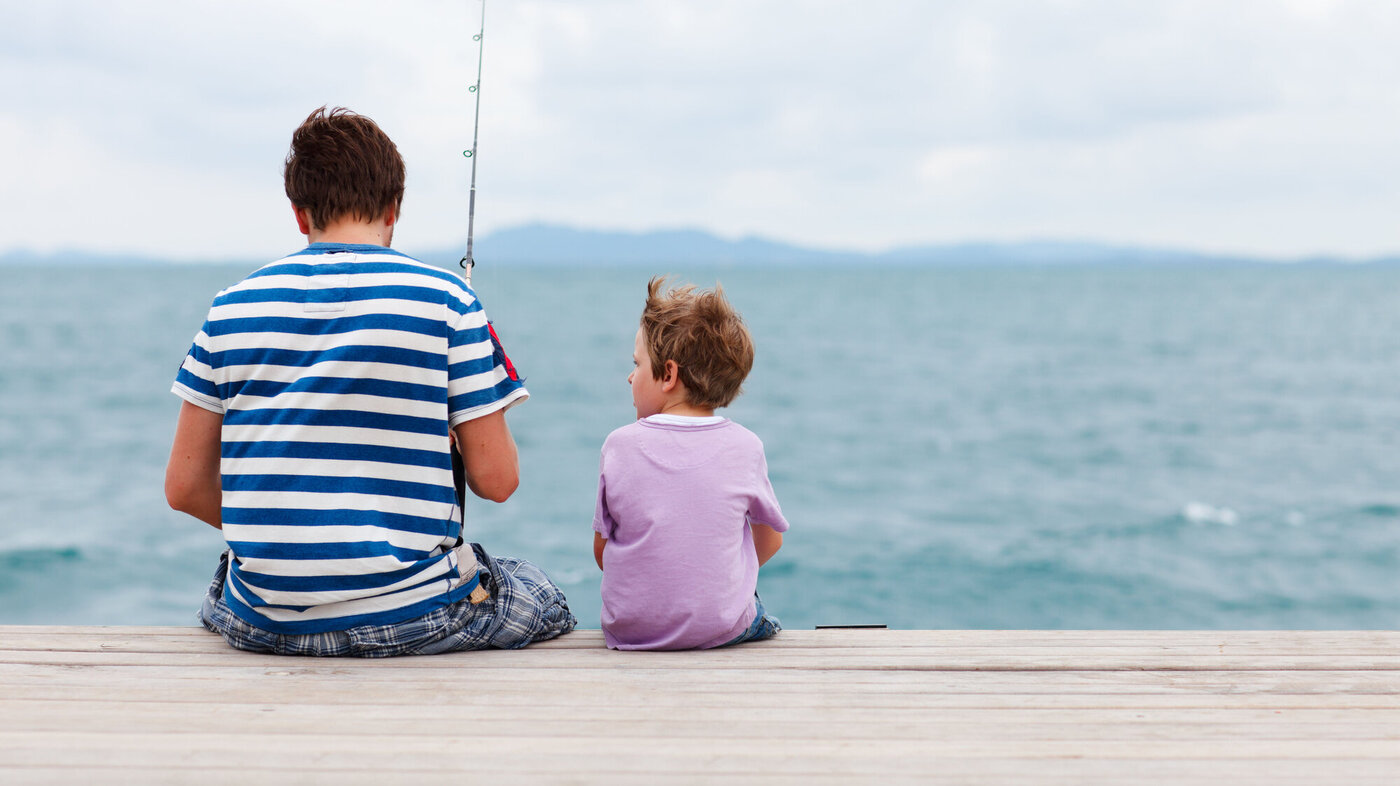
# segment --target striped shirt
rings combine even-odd
[[[216,297],[171,389],[186,401],[222,415],[221,450],[222,525],[232,556],[224,600],[245,622],[276,633],[305,634],[405,621],[466,597],[476,585],[476,564],[458,564],[460,524],[452,475],[449,430],[460,423],[511,407],[529,396],[502,349],[474,292],[457,275],[379,246],[318,243],[260,269]]]

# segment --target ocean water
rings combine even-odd
[[[721,281],[755,334],[759,355],[745,394],[726,413],[764,438],[775,489],[792,524],[785,546],[759,577],[765,604],[790,627],[878,622],[899,628],[1397,628],[1400,620],[1400,269],[1378,267],[1094,268],[745,268],[692,266],[672,271],[700,285]],[[0,309],[0,624],[190,624],[221,547],[219,532],[165,508],[161,481],[179,401],[167,390],[213,294],[248,271],[234,267],[5,268]],[[583,627],[598,627],[599,577],[590,550],[598,449],[607,433],[633,417],[626,381],[633,333],[651,268],[494,268],[487,264],[474,281],[533,397],[508,416],[522,453],[523,485],[508,503],[471,505],[467,533],[497,554],[531,558],[562,584]]]

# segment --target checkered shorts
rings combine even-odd
[[[232,647],[255,652],[290,655],[379,657],[438,654],[447,652],[493,648],[515,649],[572,631],[577,623],[561,590],[536,566],[525,560],[489,557],[479,544],[471,544],[482,570],[481,585],[492,597],[476,605],[465,600],[440,608],[418,618],[392,624],[359,626],[342,631],[295,635],[277,634],[252,626],[232,612],[223,599],[229,556],[225,551],[198,616],[206,628],[223,636]]]

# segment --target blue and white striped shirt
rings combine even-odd
[[[449,428],[509,407],[529,396],[504,354],[473,291],[457,275],[379,246],[318,243],[258,270],[218,295],[175,380],[173,392],[193,404],[221,414],[222,529],[233,555],[224,600],[243,620],[266,630],[290,635],[409,620],[467,596],[475,585],[476,564],[457,565],[460,524],[452,478]]]

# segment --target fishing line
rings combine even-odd
[[[473,254],[474,216],[476,197],[477,151],[479,132],[480,102],[480,89],[484,48],[484,28],[485,0],[481,0],[481,18],[479,31],[472,39],[478,43],[478,70],[475,84],[467,88],[475,97],[475,114],[472,146],[470,150],[463,151],[463,155],[471,160],[471,180],[469,198],[468,233],[466,251],[458,264],[463,268],[465,281],[470,284],[472,271],[475,265]]]

